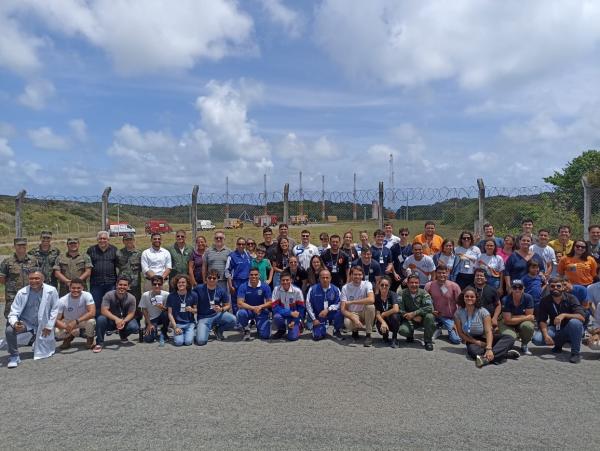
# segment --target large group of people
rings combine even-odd
[[[79,336],[94,353],[102,352],[107,337],[116,334],[122,343],[127,343],[131,334],[139,334],[140,342],[179,346],[206,345],[212,335],[218,341],[227,339],[224,332],[237,330],[242,341],[251,341],[253,327],[259,339],[297,341],[306,330],[316,342],[328,337],[356,345],[364,332],[363,346],[372,347],[375,333],[391,348],[400,348],[399,336],[409,343],[415,342],[415,331],[423,329],[423,349],[433,352],[435,341],[445,334],[452,345],[464,345],[478,368],[531,354],[530,344],[552,347],[552,353],[560,353],[565,343],[570,345],[570,362],[579,364],[581,343],[600,350],[600,225],[589,226],[589,241],[572,239],[569,225],[559,226],[557,238],[551,241],[551,232],[542,228],[534,236],[533,221],[525,219],[519,236],[496,237],[493,224],[484,224],[482,237],[463,230],[456,241],[437,235],[435,223],[426,221],[423,232],[410,239],[410,231],[403,226],[395,236],[390,222],[372,234],[360,230],[357,243],[351,230],[342,235],[321,233],[319,246],[312,244],[310,230],[302,230],[298,244],[290,237],[287,224],[279,224],[277,237],[269,226],[263,229],[263,242],[257,243],[251,238],[238,237],[233,251],[225,246],[225,233],[217,229],[210,247],[205,236],[197,236],[194,248],[186,243],[186,231],[176,231],[174,244],[163,248],[161,234],[152,234],[149,249],[137,250],[134,235],[125,234],[121,250],[111,244],[108,232],[98,231],[96,244],[80,253],[78,238],[68,238],[65,254],[52,246],[52,232],[42,232],[39,245],[28,252],[26,238],[14,239],[14,253],[0,263],[0,281],[5,287],[6,342],[9,354],[8,368],[19,366],[20,334],[29,333],[35,359],[51,357],[57,345],[64,350]]]

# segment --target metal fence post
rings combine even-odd
[[[289,185],[287,182],[284,186],[283,197],[283,223],[288,224],[289,218]]]
[[[379,229],[383,230],[384,226],[384,208],[383,204],[384,200],[384,187],[383,182],[379,182],[379,203],[378,210],[379,208],[378,221],[378,225]]]
[[[353,178],[353,221],[357,221],[357,201],[356,182],[356,173],[354,173]]]
[[[15,198],[15,237],[20,238],[22,237],[22,211],[25,195],[26,197],[26,191],[22,189]]]
[[[196,228],[197,220],[197,200],[199,188],[198,184],[193,186],[191,201],[191,220],[192,242],[195,247],[197,232],[197,226]]]
[[[483,178],[477,179],[478,191],[478,220],[477,231],[479,234],[479,236],[483,236],[483,226],[485,219],[485,210],[484,212],[485,204],[485,187]]]
[[[583,175],[581,181],[583,188],[583,195],[584,199],[583,208],[583,224],[584,228],[583,232],[585,240],[589,240],[589,233],[588,228],[591,222],[591,186],[586,175]]]
[[[102,197],[102,209],[101,216],[102,214],[101,223],[101,230],[109,231],[108,210],[108,201],[111,190],[111,187],[106,187],[103,192]]]
[[[225,218],[228,219],[229,219],[230,212],[229,197],[229,185],[228,176],[226,176],[226,184],[225,203]]]
[[[326,176],[322,175],[322,183],[321,202],[322,202],[321,209],[321,214],[322,222],[325,222],[326,217],[325,212],[325,177]]]

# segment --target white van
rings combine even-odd
[[[199,230],[210,230],[215,229],[215,225],[213,224],[211,220],[197,220],[196,228],[197,232]]]
[[[126,234],[135,234],[135,230],[132,226],[127,223],[113,223],[109,225],[109,235],[112,236],[122,236]]]

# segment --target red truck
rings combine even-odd
[[[151,219],[145,223],[145,234],[162,233],[168,233],[173,231],[172,227],[169,224],[166,220],[158,219]]]

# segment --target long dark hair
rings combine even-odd
[[[481,308],[482,304],[481,303],[481,299],[475,288],[469,285],[470,286],[465,287],[460,294],[457,300],[457,305],[463,308],[467,307],[466,306],[464,299],[464,294],[469,291],[473,292],[474,293],[476,297],[475,308]]]

